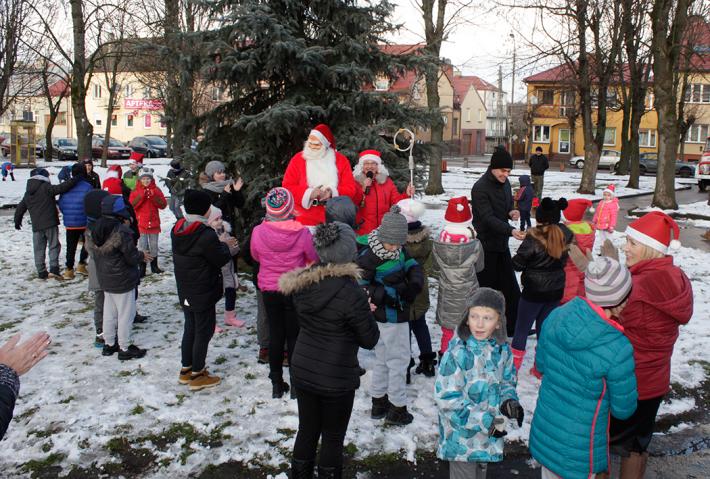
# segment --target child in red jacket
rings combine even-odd
[[[130,202],[134,209],[137,217],[140,235],[138,247],[141,251],[148,252],[153,259],[150,264],[152,273],[158,274],[163,272],[158,266],[158,238],[161,231],[159,210],[166,208],[167,202],[162,192],[157,186],[154,179],[154,172],[152,168],[144,167],[134,190],[130,195]],[[145,276],[146,266],[144,262],[141,266],[141,277]]]
[[[571,230],[574,235],[574,243],[577,245],[584,255],[593,248],[595,239],[595,234],[593,226],[588,222],[584,220],[586,210],[592,206],[592,202],[587,199],[572,199],[568,201],[568,207],[563,211],[564,219],[564,224]],[[585,297],[584,275],[569,258],[564,268],[565,274],[565,288],[561,304],[565,303],[577,296]]]
[[[596,239],[594,245],[595,251],[602,246],[607,239],[611,239],[616,226],[619,207],[618,199],[615,196],[615,185],[609,185],[603,191],[603,199],[597,205],[596,211],[593,218],[592,224],[596,231]]]

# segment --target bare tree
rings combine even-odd
[[[4,114],[7,109],[14,101],[17,96],[22,94],[24,84],[28,80],[27,75],[18,75],[30,62],[28,55],[28,50],[25,46],[25,30],[31,12],[26,0],[0,0],[0,115]]]
[[[41,90],[47,104],[49,115],[49,120],[46,125],[45,136],[46,146],[44,152],[45,161],[52,161],[53,149],[52,139],[53,135],[53,129],[59,114],[62,102],[69,93],[69,76],[58,65],[54,63],[47,57],[43,57],[40,61],[41,69],[39,73],[42,85]]]

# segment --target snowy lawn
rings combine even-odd
[[[710,205],[708,205],[707,201],[701,201],[695,203],[679,205],[678,209],[674,210],[662,210],[659,208],[645,208],[634,211],[641,213],[652,211],[663,211],[668,214],[673,215],[679,215],[681,218],[686,216],[685,221],[697,227],[701,227],[710,228]],[[696,217],[687,217],[687,215],[691,215]]]
[[[14,230],[11,216],[0,217],[0,230],[3,254],[0,260],[5,277],[15,285],[0,304],[0,340],[4,341],[17,331],[27,335],[38,330],[47,330],[53,338],[50,355],[24,378],[13,421],[2,444],[0,463],[3,477],[27,477],[31,471],[52,471],[47,478],[68,474],[72,468],[111,476],[184,477],[204,471],[207,465],[234,461],[274,471],[286,469],[298,425],[296,401],[271,399],[268,366],[257,364],[256,307],[252,283],[243,279],[251,291],[238,296],[237,311],[248,322],[244,330],[229,329],[212,340],[208,357],[209,369],[224,379],[216,389],[192,393],[177,383],[182,322],[173,279],[168,232],[174,220],[167,210],[162,213],[163,229],[160,239],[160,263],[167,273],[147,276],[141,287],[137,309],[151,318],[133,329],[136,344],[149,350],[145,359],[123,362],[102,355],[93,345],[93,299],[82,276],[66,282],[36,280],[32,257],[31,228],[26,217],[22,231]],[[433,379],[415,375],[409,389],[410,409],[416,419],[409,427],[389,428],[369,417],[371,403],[369,393],[370,371],[362,378],[345,442],[349,453],[359,458],[391,453],[413,462],[418,451],[435,451],[437,436],[437,413],[433,399]],[[676,258],[694,284],[695,314],[689,325],[682,328],[673,359],[672,381],[680,393],[661,406],[661,414],[677,414],[700,407],[690,393],[705,381],[710,361],[710,253],[682,247]],[[509,427],[508,440],[526,443],[540,382],[529,375],[536,341],[531,337],[518,389],[526,414],[523,428]],[[437,204],[452,196],[469,193],[475,174],[444,175],[448,195],[425,200]],[[571,196],[574,182],[556,173],[546,177],[546,191],[552,196]],[[436,351],[441,333],[434,321],[437,284],[431,280],[432,305],[427,317]],[[428,209],[422,221],[438,232],[443,222],[443,209]],[[369,369],[374,353],[361,351],[361,364]],[[614,241],[621,246],[624,237],[616,232]],[[520,242],[510,240],[512,251]],[[218,316],[223,310],[223,302],[218,304]],[[413,356],[419,355],[413,340]]]

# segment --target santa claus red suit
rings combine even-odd
[[[350,162],[345,156],[336,151],[335,139],[329,127],[324,124],[318,124],[309,134],[309,141],[304,145],[304,149],[293,156],[290,161],[283,178],[282,186],[290,191],[294,195],[296,220],[307,226],[313,226],[325,222],[325,202],[329,197],[344,196],[350,197],[356,205],[361,201],[361,194],[353,178]],[[313,137],[323,145],[318,149],[314,149],[309,146]],[[312,198],[312,194],[317,188],[321,193],[318,198]]]

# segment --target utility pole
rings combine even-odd
[[[513,113],[514,99],[515,77],[516,51],[515,42],[515,37],[512,33],[508,35],[513,41],[512,71],[511,86],[511,95],[509,111],[508,122],[508,142],[511,155],[513,151],[513,141],[512,137],[513,135],[512,131]]]
[[[501,123],[501,119],[503,116],[503,99],[502,92],[503,94],[502,85],[502,66],[499,66],[498,77],[498,93],[496,111],[496,139],[497,143],[496,147],[502,143],[501,133],[502,127]]]

